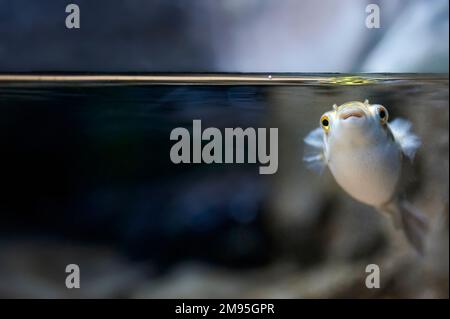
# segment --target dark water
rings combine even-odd
[[[368,99],[372,103],[385,104],[393,118],[400,116],[412,120],[415,130],[424,142],[410,181],[410,193],[417,197],[420,190],[433,208],[448,203],[448,76],[426,76],[416,77],[408,75],[393,79],[372,77],[337,77],[332,81],[311,80],[300,83],[282,82],[264,86],[253,83],[206,83],[165,85],[139,82],[109,83],[0,82],[0,172],[2,187],[0,198],[0,238],[45,238],[111,245],[133,259],[149,259],[165,264],[187,259],[200,259],[234,266],[257,265],[272,261],[281,251],[290,250],[305,263],[318,258],[324,254],[315,226],[310,231],[307,220],[299,227],[305,231],[296,234],[297,244],[282,244],[291,238],[280,236],[275,227],[289,203],[298,203],[299,214],[303,209],[310,214],[328,209],[329,196],[322,199],[323,181],[306,170],[302,162],[302,138],[317,125],[320,115],[336,103]],[[193,164],[175,165],[170,161],[169,152],[174,142],[169,140],[170,131],[176,127],[191,128],[193,119],[202,119],[202,127],[277,127],[279,131],[279,168],[275,175],[258,175],[258,164]],[[435,193],[430,185],[438,185],[442,193]]]

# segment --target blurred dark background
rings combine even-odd
[[[448,295],[448,77],[429,77],[380,82],[370,78],[362,85],[351,85],[348,76],[334,84],[279,86],[182,85],[174,86],[84,83],[3,83],[0,87],[0,171],[2,190],[0,194],[0,297],[223,297],[330,297],[383,297],[440,298]],[[386,105],[392,118],[403,117],[411,120],[423,143],[414,163],[405,173],[405,193],[412,202],[429,216],[432,224],[425,257],[418,256],[388,219],[376,213],[374,209],[357,202],[340,189],[328,172],[318,176],[302,163],[302,138],[317,125],[318,118],[333,104],[365,99]],[[169,140],[171,130],[177,127],[191,128],[193,119],[202,119],[202,127],[277,127],[279,131],[279,168],[275,175],[258,175],[258,165],[203,164],[174,165],[170,160],[169,151],[174,142]],[[369,290],[364,287],[365,268],[368,263],[379,264],[383,272],[383,290]],[[65,266],[70,263],[80,264],[82,274],[82,290],[69,290],[64,287]]]
[[[180,126],[192,129],[192,119],[202,119],[202,127],[259,127],[265,116],[264,87],[188,87],[137,86],[117,88],[104,87],[82,88],[2,89],[0,104],[3,115],[1,128],[2,164],[1,177],[6,188],[0,197],[1,223],[2,234],[11,236],[27,234],[45,238],[65,238],[95,243],[113,244],[132,259],[154,259],[163,270],[168,264],[187,258],[205,259],[236,266],[257,265],[270,255],[270,248],[258,226],[268,178],[259,177],[257,165],[174,165],[169,158],[170,149],[175,142],[169,140],[171,130]]]
[[[312,0],[243,0],[212,1],[206,0],[127,0],[70,1],[56,0],[0,0],[0,72],[60,71],[103,72],[448,72],[448,0],[362,0],[341,1],[337,0],[316,1]],[[65,26],[65,7],[70,3],[78,4],[81,11],[81,28],[68,30]],[[365,27],[366,7],[371,2],[380,6],[381,29],[369,29]]]

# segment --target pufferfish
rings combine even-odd
[[[401,198],[400,185],[404,157],[412,161],[418,148],[422,145],[419,137],[412,133],[412,125],[409,121],[399,118],[389,122],[389,112],[384,106],[377,104],[370,104],[367,100],[363,102],[353,101],[338,106],[334,104],[332,110],[322,115],[320,121],[320,126],[309,133],[304,140],[306,147],[304,160],[310,168],[321,171],[327,166],[338,184],[353,198],[391,216],[396,227],[403,229],[406,236],[410,242],[419,252],[423,252],[424,240],[427,228],[427,221],[424,215],[405,200]]]

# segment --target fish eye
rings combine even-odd
[[[330,120],[328,116],[327,115],[323,115],[321,118],[320,122],[321,126],[324,130],[326,132],[328,132],[330,128]]]
[[[382,106],[379,106],[377,110],[378,114],[378,115],[380,119],[381,124],[383,124],[387,123],[389,115],[388,112],[386,108]]]

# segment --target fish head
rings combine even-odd
[[[345,103],[339,106],[334,105],[332,110],[323,114],[320,120],[320,125],[324,132],[325,141],[329,143],[336,142],[341,145],[344,142],[352,142],[366,140],[370,137],[378,135],[382,132],[386,132],[389,113],[384,106],[377,104],[370,105],[367,100],[363,102],[355,101]]]

